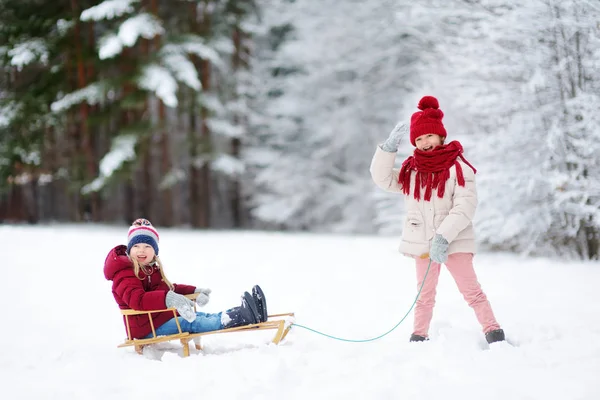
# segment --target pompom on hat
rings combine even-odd
[[[147,244],[152,246],[157,256],[159,252],[158,242],[159,244],[159,234],[148,219],[139,218],[134,221],[128,231],[127,244],[127,251],[128,255],[134,245],[142,243]]]
[[[447,134],[442,121],[444,114],[439,108],[439,102],[434,96],[425,96],[418,102],[418,107],[420,111],[415,112],[411,117],[410,130],[410,140],[412,145],[416,147],[415,139],[422,135],[431,133],[436,134],[444,138],[448,135]]]

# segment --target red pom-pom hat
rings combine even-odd
[[[419,136],[430,133],[438,135],[445,138],[447,134],[442,121],[444,114],[439,108],[439,102],[434,96],[425,96],[418,102],[418,107],[421,111],[416,112],[411,116],[410,133],[410,140],[412,145],[416,147],[415,141]]]

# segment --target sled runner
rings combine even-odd
[[[264,330],[276,330],[275,336],[272,340],[273,343],[278,344],[285,338],[290,329],[293,322],[294,313],[286,313],[269,315],[267,321],[255,324],[241,326],[208,332],[198,333],[194,333],[182,332],[177,316],[175,307],[163,310],[155,310],[141,311],[129,309],[121,310],[121,314],[125,317],[127,332],[127,339],[116,347],[120,347],[118,348],[133,346],[138,354],[142,354],[143,347],[148,345],[176,340],[180,341],[183,347],[183,357],[190,356],[189,346],[189,342],[193,340],[197,350],[202,350],[201,337],[209,335],[234,332]],[[179,333],[170,335],[157,336],[151,314],[165,311],[169,311],[173,312]],[[147,339],[132,339],[129,326],[129,315],[148,314],[152,331],[152,337]],[[198,292],[185,296],[193,300],[198,296]]]

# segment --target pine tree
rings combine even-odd
[[[2,0],[1,33],[2,80],[0,128],[3,134],[0,140],[2,187],[14,197],[11,204],[24,203],[23,198],[31,200],[15,219],[38,218],[36,210],[43,210],[41,217],[73,220],[130,219],[138,215],[155,216],[156,224],[171,225],[188,220],[195,226],[210,227],[221,219],[229,219],[239,227],[242,204],[236,174],[212,174],[213,168],[222,171],[221,155],[233,152],[238,159],[242,142],[229,134],[239,128],[247,113],[236,106],[240,101],[238,80],[248,78],[230,73],[233,69],[244,70],[249,43],[241,39],[236,54],[234,42],[243,35],[250,37],[245,22],[256,14],[252,1],[239,2],[210,0],[188,1],[144,0],[110,1],[71,0],[55,2]],[[235,202],[227,201],[228,187],[233,180],[236,193],[231,195]]]
[[[35,0],[16,1],[3,0],[0,4],[0,42],[5,44],[2,53],[2,69],[6,78],[0,106],[4,121],[0,125],[0,157],[6,160],[0,168],[1,188],[24,199],[26,218],[33,221],[40,218],[40,212],[44,211],[37,202],[38,193],[44,186],[56,181],[60,185],[69,189],[75,180],[72,174],[82,163],[81,157],[77,157],[80,137],[71,137],[65,131],[65,115],[55,114],[50,106],[59,94],[72,90],[70,76],[73,63],[69,53],[72,43],[72,5],[67,1],[49,3]],[[68,207],[63,209],[55,218],[68,218]],[[67,196],[63,199],[67,204],[73,197]],[[59,197],[53,203],[63,203]],[[12,209],[18,212],[17,205],[13,204]],[[36,10],[34,15],[30,10]]]

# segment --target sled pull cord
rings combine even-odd
[[[387,335],[396,329],[407,317],[414,307],[418,299],[423,287],[432,262],[430,259],[423,281],[416,296],[414,301],[409,309],[399,322],[392,328],[388,331],[376,337],[368,339],[348,339],[342,338],[327,334],[305,326],[298,324],[294,323],[289,327],[295,327],[302,328],[323,336],[336,340],[347,342],[361,343],[365,342],[369,342],[377,340]],[[429,254],[427,253],[420,256],[421,259],[429,258]]]

